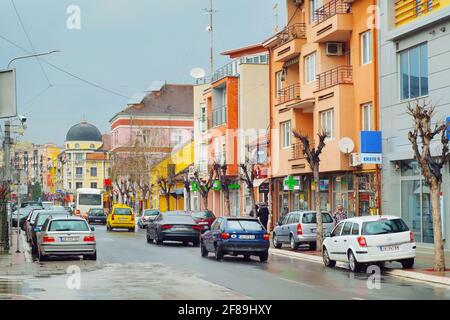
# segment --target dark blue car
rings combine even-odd
[[[210,252],[214,252],[217,261],[221,261],[224,255],[232,255],[234,256],[243,255],[247,260],[251,255],[258,256],[261,262],[266,262],[268,258],[269,242],[269,235],[258,219],[253,218],[231,217],[219,217],[212,224],[210,230],[206,231],[201,237],[201,255],[206,258]]]

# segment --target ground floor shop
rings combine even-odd
[[[320,184],[318,187],[320,190],[320,201],[322,210],[326,211],[333,212],[339,204],[343,205],[349,217],[357,216],[372,215],[377,214],[379,206],[378,195],[379,186],[377,189],[379,177],[376,171],[368,171],[364,172],[346,172],[321,174]],[[272,223],[278,221],[281,216],[291,211],[314,210],[315,196],[315,185],[310,174],[294,176],[280,177],[271,179],[271,195]]]

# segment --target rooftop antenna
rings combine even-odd
[[[209,32],[210,36],[210,67],[211,77],[214,73],[214,29],[213,25],[214,21],[214,13],[216,12],[213,8],[213,0],[209,0],[209,5],[210,3],[209,9],[205,9],[206,15],[207,13],[210,17],[210,22],[206,29]]]

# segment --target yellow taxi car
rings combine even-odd
[[[113,206],[111,213],[108,216],[106,225],[107,231],[111,231],[115,228],[126,228],[131,232],[135,232],[136,221],[134,213],[131,207],[124,205],[118,204]]]

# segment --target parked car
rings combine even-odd
[[[147,228],[148,224],[153,220],[159,215],[160,211],[156,209],[146,209],[144,210],[143,211],[142,216],[140,216],[138,220],[138,224],[139,228],[144,229],[142,228]]]
[[[405,223],[401,218],[393,216],[366,216],[347,219],[340,222],[334,229],[324,240],[323,245],[323,260],[326,267],[334,267],[337,261],[348,262],[351,270],[357,272],[361,269],[364,264],[383,264],[384,262],[397,261],[401,263],[404,268],[413,268],[416,252],[416,246],[413,234]]]
[[[54,205],[54,203],[50,201],[44,201],[46,202],[42,202],[42,207],[47,210],[52,208]]]
[[[298,211],[287,214],[277,225],[273,231],[272,238],[273,246],[276,248],[281,248],[283,244],[290,244],[291,249],[296,250],[300,244],[309,244],[311,250],[316,250],[317,226],[317,215],[315,211]],[[328,212],[322,212],[323,229],[324,234],[332,231],[334,224],[332,217]]]
[[[268,258],[268,252],[270,244],[269,240],[270,236],[258,219],[252,218],[230,217],[218,217],[213,223],[210,230],[206,231],[201,237],[201,255],[206,258],[210,252],[214,252],[216,260],[220,261],[227,254],[235,256],[242,255],[247,258],[253,255],[258,256],[261,262],[266,262]]]
[[[160,213],[155,219],[150,222],[147,228],[146,237],[148,243],[152,243],[154,241],[159,245],[166,241],[180,241],[187,246],[191,241],[194,247],[198,246],[200,241],[200,232],[201,228],[194,220],[191,216],[182,211],[173,211],[169,212]]]
[[[113,206],[111,213],[107,217],[107,221],[106,223],[107,231],[111,231],[115,228],[126,228],[131,232],[135,232],[136,221],[134,213],[131,207],[122,204],[118,204]]]
[[[87,220],[89,224],[95,224],[93,223],[99,224],[106,225],[107,216],[105,210],[96,208],[97,209],[90,209],[88,213],[88,217]]]
[[[207,231],[215,220],[216,218],[213,212],[209,210],[204,210],[206,211],[194,211],[190,212],[191,217],[194,219],[196,223],[202,227],[202,232],[203,232]]]
[[[12,212],[11,221],[13,227],[17,227],[17,215],[19,212],[19,226],[23,231],[25,221],[32,210],[36,209],[40,209],[43,207],[35,206],[26,206],[28,207],[23,207],[19,209]]]
[[[35,209],[31,211],[24,223],[24,227],[25,231],[26,239],[30,244],[31,242],[31,235],[35,220],[36,217],[39,212],[43,211],[42,207],[41,209]]]
[[[50,256],[77,256],[82,255],[84,259],[91,260],[97,260],[97,255],[96,240],[94,234],[94,227],[90,227],[85,219],[79,217],[75,217],[67,215],[55,216],[52,215],[47,217],[43,225],[35,228],[37,235],[37,252],[39,261],[44,261]]]
[[[30,207],[28,206],[38,207],[42,207],[42,203],[38,201],[23,201],[25,202],[21,202],[21,208]]]
[[[37,251],[37,235],[38,231],[42,226],[45,222],[48,217],[53,216],[51,217],[62,216],[68,216],[67,212],[63,211],[59,211],[53,210],[49,209],[51,210],[37,210],[37,213],[34,219],[33,226],[31,229],[30,236],[30,243],[31,245],[32,253],[36,253]]]

